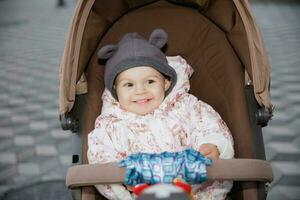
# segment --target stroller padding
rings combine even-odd
[[[273,176],[270,164],[266,161],[253,159],[222,159],[214,161],[213,166],[207,166],[207,174],[208,180],[223,180],[246,181],[251,181],[270,182],[273,180]],[[117,163],[108,163],[106,164],[101,164],[79,165],[69,168],[66,179],[66,186],[71,189],[84,186],[90,186],[100,184],[118,183],[122,183],[124,179],[125,172],[125,168],[119,168]]]

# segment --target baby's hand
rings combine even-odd
[[[205,143],[207,144],[202,144],[199,149],[199,152],[205,156],[210,158],[214,160],[219,159],[219,154],[220,156],[219,149],[218,151],[217,146],[209,143]]]
[[[132,192],[134,187],[127,185],[125,185],[127,190],[131,192]]]

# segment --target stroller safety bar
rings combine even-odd
[[[272,182],[273,178],[272,170],[271,166],[269,162],[263,160],[251,159],[221,159],[219,160],[215,160],[211,166],[207,166],[207,176],[208,180],[222,180],[245,181]],[[104,164],[93,164],[77,165],[70,168],[67,173],[66,180],[66,186],[71,189],[86,186],[90,186],[100,184],[122,183],[123,182],[126,169],[118,167],[118,163],[108,163]]]

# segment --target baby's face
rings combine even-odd
[[[131,68],[120,73],[117,77],[115,83],[115,87],[118,99],[122,109],[136,114],[143,115],[147,114],[155,110],[163,102],[165,95],[165,91],[170,87],[170,81],[166,79],[163,75],[152,67],[141,66],[137,67]]]

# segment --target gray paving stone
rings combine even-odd
[[[45,117],[55,119],[59,120],[58,119],[58,114],[57,110],[50,109],[52,110],[47,109],[43,111]],[[52,96],[51,98],[53,98]]]
[[[293,139],[297,137],[298,133],[290,128],[286,126],[281,126],[271,125],[263,129],[264,136],[266,135],[270,138],[267,140],[264,141],[276,141],[289,142],[293,140]]]
[[[36,144],[53,144],[54,140],[53,142],[53,139],[50,134],[49,131],[39,131],[35,133],[36,137],[35,138]]]
[[[4,93],[1,93],[0,96],[0,100],[1,102],[6,101],[10,100],[9,99],[9,95]],[[1,65],[1,61],[0,63]],[[2,75],[4,75],[3,73]]]
[[[15,153],[13,152],[0,152],[0,163],[11,164],[16,164],[17,162],[17,158]]]
[[[65,155],[61,155],[60,154],[59,159],[62,165],[67,166],[71,166],[72,164],[72,154],[63,154]]]
[[[0,143],[0,150],[3,151],[4,151],[13,146],[13,139],[9,139],[3,138],[5,139],[1,138]]]
[[[285,73],[282,74],[284,75],[277,78],[282,82],[287,84],[283,84],[283,88],[289,88],[289,85],[291,85],[295,83],[297,84],[299,81],[298,73],[294,73],[293,74],[293,70],[295,70],[295,72],[297,72],[299,71],[295,68],[290,68],[286,70]]]
[[[48,110],[47,109],[43,111],[45,116],[50,117],[54,118],[52,119],[57,119],[58,120],[59,119],[58,116],[57,110],[52,110],[54,109]],[[53,98],[52,96],[51,98]]]
[[[16,107],[11,107],[11,116],[14,115],[24,115],[25,112],[28,117],[29,112],[28,114],[26,110],[26,106],[28,103],[27,101],[26,104],[24,106]]]
[[[300,88],[298,84],[289,84],[285,86],[285,89],[293,95],[295,94],[299,94],[300,90]],[[279,94],[281,92],[278,92],[278,96]],[[298,81],[299,83],[299,80]]]
[[[10,188],[10,187],[6,185],[0,185],[0,197],[1,199],[1,194],[3,194],[11,189]]]
[[[33,104],[31,105],[26,105],[25,107],[26,111],[30,113],[30,112],[34,112],[35,113],[40,111],[41,109],[42,111],[42,106],[40,105]],[[38,95],[36,90],[32,95],[33,96],[34,95]]]
[[[60,171],[56,172],[58,171],[51,171],[44,175],[42,175],[41,180],[44,181],[58,180],[63,178],[64,176],[65,178],[65,174]]]
[[[287,96],[286,99],[287,100],[292,103],[298,105],[296,104],[300,104],[300,92],[296,93],[295,93]]]
[[[272,123],[277,125],[281,125],[283,126],[287,125],[292,118],[289,114],[282,112],[278,112],[277,115],[272,118]]]
[[[292,129],[297,131],[299,136],[300,131],[299,126],[300,128],[300,118],[298,118],[289,123],[289,127]]]
[[[30,146],[34,145],[34,137],[30,135],[24,135],[20,136],[16,136],[14,139],[14,141],[15,145],[20,146]]]
[[[37,155],[44,156],[55,156],[57,155],[57,151],[54,145],[42,145],[38,144],[40,145],[36,145],[36,151]]]
[[[299,163],[295,162],[283,162],[275,161],[271,163],[275,175],[275,179],[273,184],[280,185],[291,186],[296,185],[300,185],[300,168]]]
[[[15,85],[11,84],[13,85],[8,85],[7,87],[8,91],[12,92],[12,93],[16,92],[17,93],[23,90],[22,86],[20,85]],[[15,105],[10,103],[11,106],[13,106]]]
[[[14,136],[13,129],[11,128],[1,128],[0,126],[0,136],[1,140],[3,138],[9,138],[13,136]]]
[[[48,123],[48,125],[50,130],[54,129],[58,130],[56,129],[61,129],[61,126],[59,121],[57,120],[53,120],[52,118],[51,122]]]
[[[16,154],[18,162],[24,162],[34,157],[35,157],[36,153],[35,151],[35,147],[33,146],[29,146],[31,147],[25,146],[27,147],[23,147],[16,150]]]
[[[12,118],[11,119],[12,123],[17,123],[15,124],[24,123],[22,124],[27,123],[29,122],[29,117],[25,115],[14,115],[10,117]]]
[[[277,190],[271,190],[268,194],[268,200],[299,200],[300,198],[300,187],[298,186],[288,186],[290,187],[284,186],[279,186],[275,189]]]
[[[35,122],[30,122],[29,126],[30,128],[31,129],[37,131],[44,131],[48,129],[48,125],[47,122],[43,121],[33,121]]]
[[[2,169],[1,168],[0,175],[0,180],[1,182],[5,180],[9,179],[17,174],[18,170],[17,172],[17,168],[16,165],[8,165],[6,168]]]
[[[3,118],[5,119],[1,119],[0,122],[0,127],[10,127],[11,126],[11,122],[10,118]]]
[[[11,100],[10,98],[9,104],[12,106],[20,106],[25,105],[23,104],[27,101],[26,100],[22,98],[18,98],[16,99],[12,98]]]
[[[18,174],[11,178],[9,183],[6,184],[11,185],[12,190],[13,189],[18,188],[25,187],[30,184],[34,183],[40,180],[40,175],[36,175],[28,174],[30,175],[26,174],[27,175],[22,174]]]
[[[34,163],[22,163],[18,164],[18,171],[20,175],[39,175],[40,173],[40,169],[39,165],[38,165]]]
[[[27,123],[25,124],[20,123],[20,124],[14,126],[14,133],[16,136],[21,135],[25,135],[31,133],[30,129]]]
[[[68,131],[64,131],[61,129],[54,129],[50,131],[51,136],[56,139],[65,139],[70,138],[72,137],[72,133]]]
[[[40,162],[39,165],[41,172],[41,174],[46,174],[58,168],[59,167],[61,167],[60,162],[58,157],[49,157],[45,159],[43,157],[43,162]],[[60,169],[59,171],[61,171]]]
[[[300,149],[296,146],[291,143],[283,142],[269,142],[267,145],[266,151],[268,160],[277,161],[298,161],[300,158]]]
[[[292,143],[299,148],[300,148],[300,135],[297,135],[299,136],[295,139],[294,139]]]
[[[277,84],[273,82],[272,83],[272,88],[273,90],[271,92],[271,98],[272,100],[276,98],[277,99],[282,97],[282,91],[278,89],[277,90],[279,83],[280,85],[279,81]]]
[[[30,185],[26,185],[25,187],[16,189],[6,194],[3,200],[20,200],[18,199],[27,200],[42,200],[40,199],[47,200],[71,200],[72,198],[71,194],[70,193],[65,186],[65,184],[63,180],[54,180],[56,181],[41,182],[43,181],[36,182]]]
[[[61,140],[58,142],[57,142],[56,146],[59,152],[61,152],[63,154],[71,154],[73,153],[75,149],[77,149],[74,145],[73,139],[71,137],[70,139],[66,139],[62,141]]]
[[[272,189],[268,192],[267,199],[268,200],[288,200],[286,196],[283,195],[285,194],[280,191],[279,192],[279,187],[280,186],[276,187],[276,189]]]
[[[283,99],[278,98],[277,99],[273,99],[272,102],[272,103],[275,107],[274,113],[274,117],[272,118],[276,118],[277,117],[277,113],[280,112],[284,111],[285,109],[290,107],[290,105],[288,101],[286,101],[282,98]],[[271,123],[273,121],[272,119]],[[276,124],[275,122],[274,124]]]

